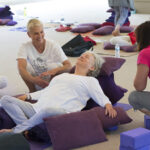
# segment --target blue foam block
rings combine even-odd
[[[115,126],[111,127],[105,130],[108,131],[116,131],[118,128],[118,126]]]
[[[135,149],[146,146],[150,145],[150,130],[140,127],[141,128],[138,128],[124,132],[123,131],[120,135],[120,145],[124,147],[128,147],[134,149]]]
[[[139,148],[136,149],[128,147],[120,146],[119,150],[150,150],[150,145],[149,145],[147,146],[146,146]]]
[[[150,116],[146,115],[144,115],[144,124],[146,129],[150,129]]]

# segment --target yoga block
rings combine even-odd
[[[144,125],[146,129],[150,129],[150,116],[146,115],[144,115]]]
[[[136,149],[122,146],[121,145],[119,150],[150,150],[150,145],[142,147]]]
[[[120,135],[120,146],[132,148],[131,150],[134,149],[132,150],[139,148],[150,145],[150,131],[147,129],[141,127],[139,128],[138,128],[124,132],[123,131]]]

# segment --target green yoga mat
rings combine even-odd
[[[30,150],[30,147],[27,141],[21,133],[17,133],[17,134],[11,132],[7,133],[9,132],[5,133],[0,133],[0,150]]]

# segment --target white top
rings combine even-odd
[[[27,61],[32,67],[36,73],[38,75],[49,70],[49,65],[54,64],[63,64],[61,63],[68,59],[67,58],[62,49],[58,44],[53,41],[47,40],[46,41],[46,45],[44,50],[43,53],[39,53],[35,48],[32,43],[32,41],[30,41],[26,43],[22,44],[21,48],[19,50],[18,54],[18,58],[22,58],[27,60]]]
[[[32,93],[31,94],[32,99],[38,99],[37,103],[33,104],[32,105],[36,112],[38,112],[42,109],[50,107],[53,108],[61,108],[65,110],[67,112],[74,112],[82,110],[86,105],[88,100],[91,98],[98,104],[103,107],[108,103],[111,103],[107,97],[104,94],[96,78],[92,77],[82,76],[66,73],[62,73],[64,74],[59,75],[54,78],[53,78],[48,87],[40,91]]]

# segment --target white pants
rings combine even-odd
[[[19,133],[29,129],[43,122],[43,119],[47,117],[59,115],[64,114],[67,112],[63,109],[59,108],[54,108],[48,107],[43,109],[39,112],[35,112],[34,108],[33,108],[31,103],[23,101],[11,96],[3,96],[0,100],[3,108],[13,120],[16,124],[16,127],[13,128],[13,132],[15,133]]]

